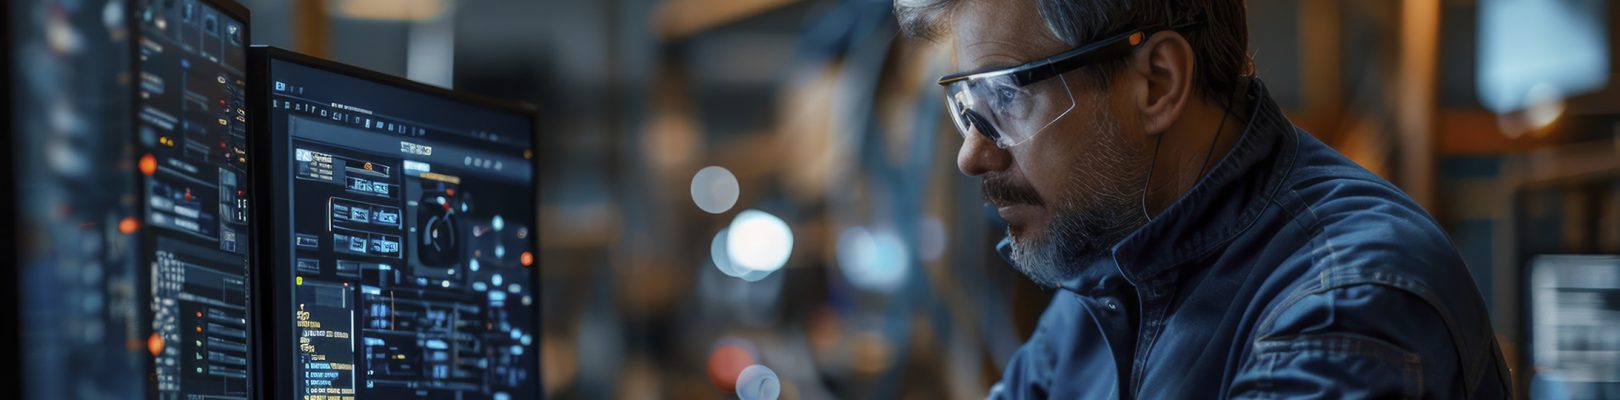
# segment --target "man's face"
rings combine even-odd
[[[1121,90],[1105,91],[1082,81],[1081,70],[1030,87],[1039,111],[1030,125],[1040,129],[1029,141],[1004,149],[976,131],[970,132],[958,154],[958,166],[964,174],[983,177],[983,191],[1009,225],[1014,260],[1021,270],[1038,284],[1053,286],[1077,273],[1083,259],[1100,254],[1147,220],[1141,203],[1152,143],[1145,142],[1138,116],[1127,108],[1130,102]],[[1009,67],[1056,54],[1072,47],[1051,36],[1031,0],[970,0],[953,14],[952,29],[959,70],[968,71]],[[1117,88],[1124,78],[1116,76],[1111,87]]]

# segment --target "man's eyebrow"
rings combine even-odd
[[[999,47],[991,47],[982,55],[970,61],[980,61],[976,64],[970,63],[972,67],[957,74],[960,75],[969,75],[1016,67],[1043,58],[1039,56],[1029,56],[1015,53],[1020,52],[1016,43],[1004,40],[989,40],[968,45],[965,49],[972,49],[987,46],[1001,46]]]
[[[961,72],[956,73],[952,75],[971,75],[1016,67],[1031,62],[1027,60],[1019,62],[1019,58],[1009,54],[999,53],[993,53],[978,57],[978,63],[971,64],[972,67]]]

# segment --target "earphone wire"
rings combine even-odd
[[[1211,144],[1207,147],[1206,156],[1202,162],[1198,175],[1201,180],[1207,170],[1215,148],[1218,144],[1228,117],[1234,113],[1231,108],[1233,98],[1237,97],[1245,90],[1239,89],[1233,93],[1223,106],[1222,117],[1213,136]],[[1159,151],[1162,145],[1162,141],[1165,135],[1161,134],[1156,140],[1154,151],[1150,163],[1147,176],[1144,181],[1143,193],[1140,199],[1140,207],[1144,217],[1148,222],[1152,222],[1153,218],[1146,205],[1146,199],[1151,186],[1151,180],[1157,161]]]
[[[1160,147],[1162,146],[1162,141],[1165,135],[1161,134],[1156,140],[1155,146],[1143,187],[1143,193],[1140,198],[1140,204],[1141,210],[1146,220],[1151,223],[1153,219],[1152,215],[1148,212],[1146,204],[1146,198],[1150,189],[1151,180],[1156,164]]]

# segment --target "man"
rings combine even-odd
[[[1290,124],[1251,72],[1242,0],[897,0],[896,13],[909,35],[952,40],[960,73],[940,79],[950,111],[964,137],[957,164],[964,174],[983,177],[983,192],[1010,226],[1001,250],[1019,270],[1041,285],[1060,287],[1029,341],[1012,357],[991,398],[1220,398],[1299,397],[1322,398],[1500,398],[1509,396],[1510,383],[1482,299],[1456,251],[1436,222],[1399,190]]]

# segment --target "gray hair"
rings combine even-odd
[[[960,0],[894,0],[894,11],[902,32],[909,37],[933,40],[939,36],[939,26],[944,15],[951,11],[959,4]]]
[[[1242,79],[1253,74],[1252,61],[1247,51],[1248,36],[1244,0],[1030,0],[1036,2],[1037,9],[1049,32],[1068,45],[1077,46],[1129,29],[1154,26],[1167,27],[1195,17],[1201,26],[1180,31],[1193,49],[1197,71],[1194,76],[1194,88],[1206,99],[1223,101],[1234,93]],[[965,0],[894,0],[894,10],[902,31],[909,37],[934,40],[943,32],[944,18]],[[1120,60],[1084,70],[1095,87],[1105,88],[1112,75],[1126,61]]]

